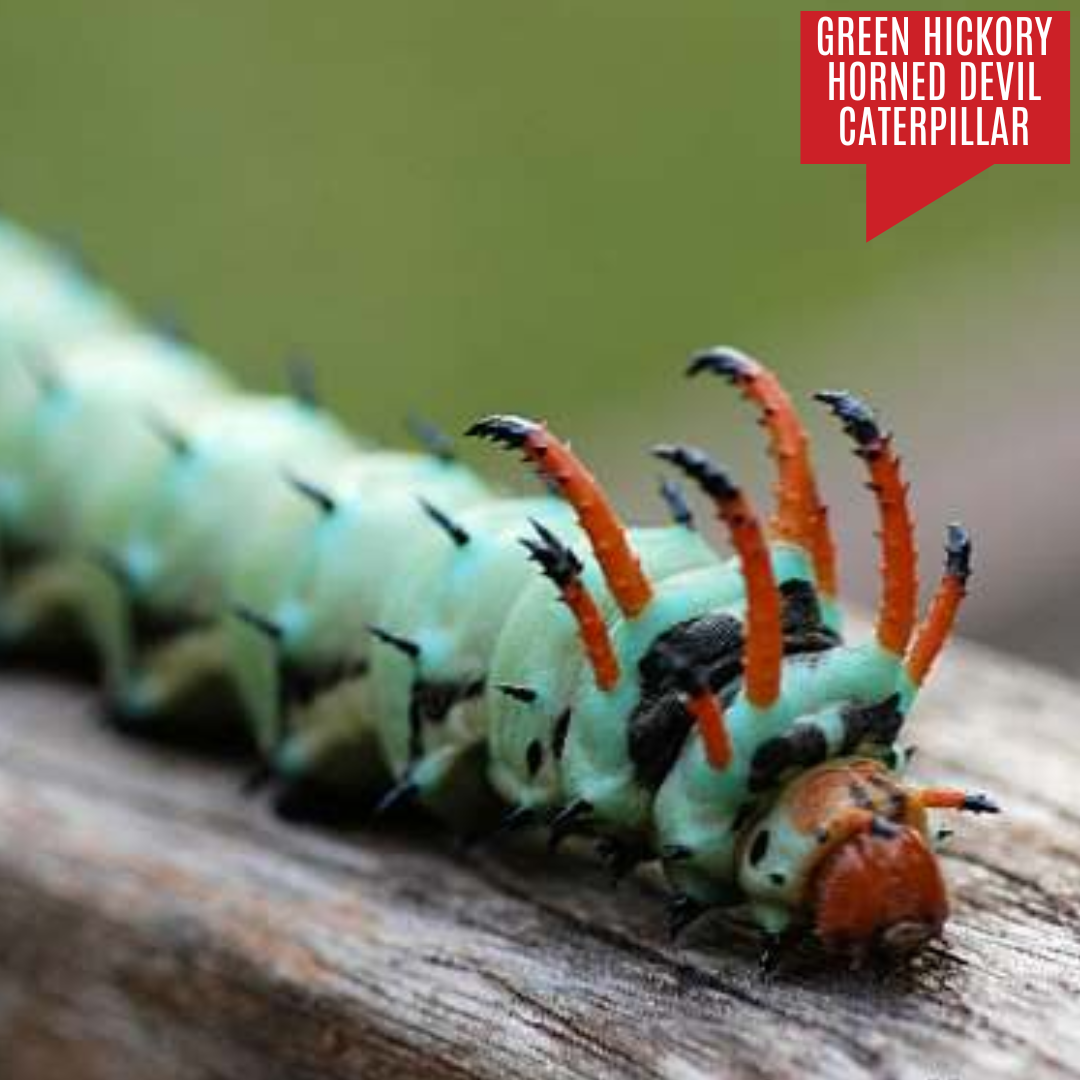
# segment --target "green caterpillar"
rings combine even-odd
[[[927,810],[996,810],[985,796],[905,785],[898,732],[952,627],[970,572],[970,539],[959,525],[949,528],[945,574],[920,626],[913,525],[893,443],[868,408],[844,392],[817,395],[842,424],[868,471],[881,519],[883,592],[873,640],[843,643],[832,540],[801,425],[789,397],[768,369],[733,349],[712,348],[691,359],[690,375],[721,375],[760,412],[778,469],[777,506],[767,529],[733,480],[699,449],[661,445],[656,454],[697,485],[729,535],[735,555],[722,559],[700,536],[678,484],[663,482],[673,522],[664,528],[626,528],[586,466],[540,424],[517,417],[488,417],[469,433],[521,451],[549,489],[540,498],[509,497],[473,475],[431,431],[424,452],[384,451],[359,442],[308,396],[255,396],[238,391],[210,359],[178,339],[152,331],[64,254],[0,223],[0,645],[11,654],[88,643],[99,667],[109,714],[126,731],[225,739],[232,717],[245,721],[286,812],[302,812],[306,799],[335,797],[382,810],[413,799],[464,832],[544,826],[555,844],[572,833],[592,837],[616,874],[658,859],[671,886],[674,928],[712,907],[742,905],[770,938],[807,929],[836,953],[907,952],[941,933],[949,909]]]

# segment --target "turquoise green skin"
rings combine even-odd
[[[416,661],[385,645],[374,652],[372,672],[373,704],[381,753],[396,778],[408,776],[417,786],[420,799],[449,818],[465,822],[490,801],[486,777],[488,713],[486,698],[490,658],[503,629],[505,616],[536,577],[535,567],[527,561],[519,539],[529,533],[531,521],[540,522],[570,544],[581,540],[566,505],[550,497],[541,499],[504,499],[488,501],[457,516],[456,522],[471,538],[460,546],[440,531],[438,544],[413,563],[409,577],[386,593],[379,623],[421,646]],[[447,707],[421,710],[416,700],[419,686],[461,687],[461,696]]]
[[[345,787],[360,795],[387,778],[377,744],[369,669],[380,650],[371,643],[368,624],[381,624],[386,603],[444,550],[449,541],[421,508],[421,497],[450,513],[493,499],[492,491],[462,465],[422,454],[377,452],[354,454],[339,463],[321,486],[335,501],[332,513],[323,513],[306,536],[288,570],[278,578],[273,595],[263,609],[282,630],[278,643],[238,622],[232,627],[233,662],[259,743],[281,777],[294,781],[315,779],[328,786]],[[282,703],[283,668],[311,677],[323,676],[326,686],[304,702]]]
[[[95,337],[91,343],[74,349],[55,389],[39,394],[9,431],[7,464],[10,490],[17,494],[8,505],[3,528],[9,543],[50,556],[31,561],[5,591],[3,621],[5,635],[18,636],[66,611],[94,638],[106,631],[116,617],[115,582],[100,564],[104,553],[117,551],[172,456],[147,421],[148,410],[155,409],[177,424],[190,420],[223,392],[224,384],[212,369],[197,363],[158,361],[158,339],[127,334]],[[104,655],[108,684],[120,676],[114,656]]]
[[[235,686],[230,643],[231,610],[238,605],[258,611],[265,610],[294,563],[315,522],[316,511],[292,492],[284,476],[299,460],[316,480],[357,450],[355,442],[326,414],[290,398],[239,396],[224,399],[205,412],[184,434],[184,448],[173,450],[138,515],[115,551],[124,570],[119,588],[127,601],[126,618],[108,647],[130,655],[136,643],[135,610],[148,620],[182,625],[146,654],[133,660],[118,707],[129,720],[161,711],[216,678]]]
[[[147,725],[209,687],[227,686],[237,699],[214,698],[215,723],[238,708],[275,773],[286,782],[318,781],[365,798],[407,779],[429,809],[466,825],[499,802],[549,815],[580,800],[589,803],[591,830],[660,860],[673,888],[705,905],[747,900],[754,917],[769,930],[783,929],[803,900],[792,891],[814,855],[805,839],[775,822],[776,842],[765,869],[745,861],[745,838],[778,807],[791,774],[764,792],[749,790],[751,760],[764,740],[811,721],[825,734],[830,756],[842,752],[844,707],[876,704],[897,692],[905,715],[916,695],[897,658],[870,644],[785,660],[782,697],[764,713],[749,706],[737,682],[724,693],[734,758],[722,772],[711,766],[693,729],[658,789],[640,783],[630,753],[627,728],[641,698],[639,663],[659,636],[681,622],[719,613],[744,618],[745,588],[736,563],[719,559],[698,534],[682,526],[630,531],[656,596],[638,618],[622,617],[569,509],[556,499],[506,499],[453,461],[365,448],[325,413],[293,400],[239,395],[205,356],[142,330],[120,304],[58,256],[0,220],[0,537],[7,549],[19,551],[0,594],[0,641],[26,636],[58,609],[74,611],[96,645],[112,704],[132,726]],[[520,547],[532,519],[542,522],[583,558],[583,581],[599,603],[622,673],[612,691],[598,690],[582,652],[575,623]],[[814,581],[805,553],[778,543],[772,557],[778,582]],[[370,637],[369,623],[416,645],[415,658]],[[421,498],[449,515],[468,540],[456,540],[425,512]],[[892,746],[854,748],[902,769],[904,759]],[[49,358],[44,379],[25,358],[35,349]],[[535,699],[525,702],[499,691],[502,684],[530,689]],[[822,604],[825,625],[840,630],[836,607]],[[291,474],[310,485],[307,496],[288,480]],[[748,824],[732,826],[749,803]],[[257,618],[234,618],[238,606]]]
[[[209,363],[193,354],[181,356],[170,341],[142,331],[119,301],[81,274],[68,258],[6,226],[0,234],[0,428],[0,543],[5,553],[5,579],[0,598],[0,642],[24,640],[59,622],[92,637],[110,619],[112,583],[98,565],[100,553],[111,549],[145,497],[164,451],[146,421],[151,407],[178,423],[224,392],[226,384]],[[107,450],[107,465],[97,464]]]
[[[688,848],[693,855],[665,865],[665,871],[675,887],[703,904],[729,903],[732,888],[741,877],[737,857],[742,834],[731,827],[742,805],[751,801],[763,813],[778,792],[752,792],[748,784],[751,758],[763,740],[790,730],[796,722],[817,724],[826,734],[830,757],[839,753],[843,740],[841,709],[850,704],[871,705],[891,696],[901,678],[899,660],[872,644],[860,647],[839,647],[820,657],[792,658],[785,662],[783,688],[777,703],[765,712],[754,709],[740,692],[725,714],[734,747],[733,761],[720,773],[707,762],[699,738],[690,739],[659,791],[653,809],[653,825],[658,848]],[[754,902],[774,909],[765,927],[774,933],[782,929],[780,914],[789,915],[793,906],[780,904],[774,887],[762,879],[763,892],[749,894]],[[892,766],[902,767],[901,759],[890,750],[886,752]],[[865,756],[880,756],[884,748],[865,747]],[[801,877],[792,866],[785,871],[792,880]],[[743,876],[741,881],[759,883],[759,875]]]
[[[766,812],[781,790],[751,791],[748,784],[752,755],[765,739],[788,732],[797,722],[818,724],[826,735],[830,756],[840,753],[844,738],[841,710],[850,705],[873,705],[899,692],[901,713],[910,709],[915,691],[896,658],[874,645],[836,648],[824,655],[786,659],[782,695],[774,707],[761,714],[738,693],[724,714],[735,752],[731,764],[719,772],[707,761],[700,738],[693,731],[659,790],[653,793],[636,781],[626,739],[629,719],[639,700],[635,669],[651,643],[668,627],[697,616],[725,612],[743,619],[745,598],[742,578],[734,564],[706,558],[701,566],[667,567],[649,564],[646,545],[637,540],[656,592],[654,601],[637,621],[610,621],[624,675],[612,692],[599,691],[574,647],[576,629],[569,617],[551,609],[539,587],[522,598],[511,614],[494,652],[491,682],[510,682],[539,689],[538,700],[525,703],[494,694],[488,696],[491,782],[510,803],[548,811],[586,799],[591,831],[661,857],[673,890],[709,907],[749,899],[754,916],[769,931],[781,931],[800,905],[791,883],[806,879],[794,866],[779,874],[789,883],[784,890],[738,857],[748,826],[732,829],[742,807],[751,803],[750,826]],[[568,709],[572,715],[560,761],[549,754],[538,773],[528,767],[528,747],[535,741],[550,748],[557,719]],[[777,581],[813,580],[807,560],[798,549],[777,545],[773,552]],[[866,746],[857,749],[901,771],[904,756],[894,747]],[[787,849],[807,862],[821,853],[803,840]],[[836,609],[824,610],[824,621],[836,630]],[[678,858],[664,859],[665,851],[678,851]]]
[[[613,725],[619,727],[618,745],[610,748],[616,771],[623,779],[632,774],[625,735],[628,717],[636,704],[633,675],[640,656],[659,632],[697,611],[680,614],[663,624],[651,622],[638,639],[644,647],[634,656],[629,638],[636,633],[633,624],[624,624],[595,564],[588,560],[585,581],[600,603],[607,622],[614,625],[624,677],[614,695],[599,694],[602,707],[594,723],[580,708],[594,683],[582,654],[575,623],[559,602],[549,581],[535,580],[510,612],[492,653],[491,683],[525,686],[537,691],[537,700],[525,704],[490,689],[488,696],[491,783],[509,803],[543,811],[554,810],[578,797],[588,798],[569,774],[572,756],[582,754],[582,738],[590,742],[608,737],[601,729]],[[632,538],[648,576],[661,596],[676,580],[721,577],[735,588],[742,588],[698,533],[683,527],[632,530]],[[614,812],[602,819],[617,829],[624,823],[617,802],[636,805],[643,801],[634,785],[616,780],[612,786],[622,792],[608,803],[598,797],[598,818],[610,807]],[[561,764],[547,749],[553,747],[556,726],[567,710],[573,711]],[[529,746],[538,742],[545,750],[541,768],[534,771],[529,764]]]
[[[32,240],[28,235],[0,220],[0,532],[19,513],[20,501],[26,496],[12,458],[17,452],[13,442],[20,438],[21,418],[34,408],[41,393],[40,379],[47,375],[61,375],[70,353],[70,346],[100,336],[135,330],[129,314],[118,299],[87,282],[64,256]]]

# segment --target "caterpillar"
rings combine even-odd
[[[699,491],[731,543],[724,557],[701,534],[682,485],[669,474],[660,488],[672,520],[663,527],[628,527],[584,462],[540,422],[507,414],[479,420],[467,434],[519,453],[545,485],[538,497],[515,496],[488,484],[458,460],[449,439],[421,422],[419,451],[388,450],[356,439],[323,408],[303,376],[288,395],[245,394],[192,343],[150,326],[62,251],[0,221],[0,645],[7,656],[88,651],[112,722],[130,734],[224,739],[236,725],[249,734],[283,813],[300,814],[318,798],[344,798],[379,813],[413,802],[472,837],[546,828],[552,850],[570,835],[590,838],[615,876],[657,861],[670,888],[669,922],[675,931],[714,907],[741,908],[772,944],[806,935],[848,959],[911,952],[942,933],[949,905],[930,814],[939,811],[997,812],[987,795],[907,783],[899,732],[952,629],[968,583],[972,542],[961,525],[948,527],[944,573],[921,623],[914,525],[895,442],[868,406],[844,391],[817,394],[864,464],[880,521],[882,591],[872,639],[844,641],[829,517],[815,480],[808,438],[791,399],[770,369],[739,351],[719,346],[694,355],[687,373],[729,382],[758,414],[776,467],[775,509],[765,525],[746,494],[704,450],[676,443],[656,446],[655,456]]]

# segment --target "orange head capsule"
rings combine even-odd
[[[921,789],[907,786],[877,760],[853,757],[832,760],[799,774],[782,787],[775,801],[746,830],[740,849],[740,883],[762,925],[773,931],[797,924],[810,928],[828,951],[860,959],[873,952],[895,954],[909,952],[941,934],[950,911],[942,871],[931,845],[927,809],[946,809],[985,813],[998,809],[987,797],[948,789]]]
[[[855,832],[824,857],[811,880],[809,898],[816,934],[828,950],[858,956],[875,949],[895,954],[909,952],[940,935],[948,915],[948,900],[938,861],[917,829],[875,818],[863,830]]]

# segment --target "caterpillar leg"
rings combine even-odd
[[[267,767],[272,769],[274,759],[288,737],[290,726],[286,688],[287,682],[283,668],[283,661],[276,643],[245,627],[234,628],[230,636],[231,667],[243,709],[255,743]]]
[[[3,605],[0,609],[0,642],[12,648],[32,647],[35,637],[47,632],[48,626],[69,615],[78,595],[78,584],[73,579],[71,561],[48,559],[27,566],[9,575],[5,583]]]
[[[273,772],[284,787],[296,786],[321,793],[338,804],[370,807],[390,783],[391,774],[383,763],[374,726],[369,722],[370,696],[363,677],[346,679],[316,695],[309,701],[291,705],[287,733],[272,755]]]
[[[493,824],[476,830],[468,839],[467,846],[471,848],[483,848],[511,835],[536,827],[543,823],[545,815],[528,806],[520,805],[503,811]]]
[[[208,626],[180,632],[136,659],[133,675],[112,700],[112,719],[116,726],[131,734],[168,738],[196,744],[220,745],[226,748],[248,735],[246,728],[237,722],[243,715],[234,682],[228,670],[228,645],[225,626],[219,622]]]
[[[418,800],[442,822],[448,825],[458,836],[473,836],[478,829],[500,818],[505,808],[487,782],[487,745],[481,739],[470,744],[444,747],[420,757],[410,768],[408,774],[410,782],[416,786]]]
[[[25,565],[8,576],[0,600],[0,649],[11,656],[34,660],[41,658],[79,670],[93,663],[92,641],[85,619],[92,606],[92,570],[81,558],[56,556]]]
[[[285,818],[338,824],[365,821],[392,784],[392,776],[383,761],[373,727],[366,721],[368,697],[360,679],[349,679],[293,710],[289,718],[289,731],[272,755],[271,766],[275,790],[274,807]]]

